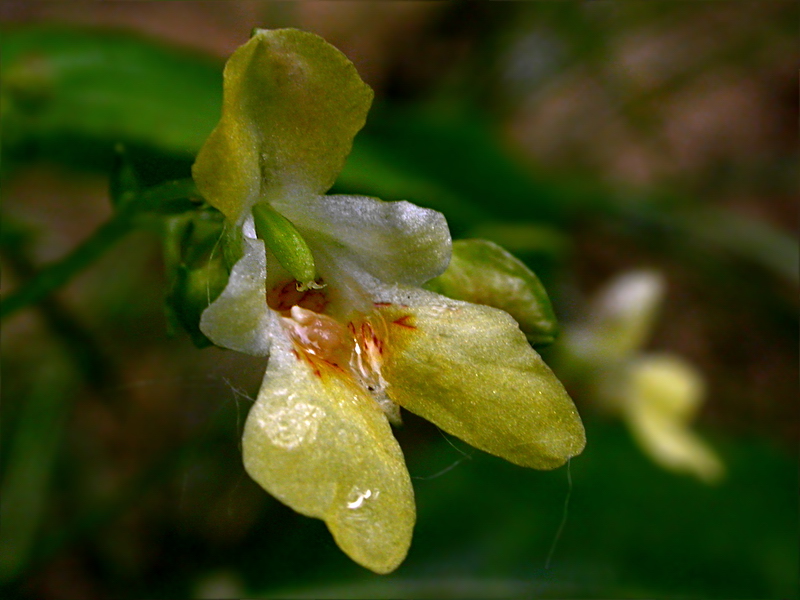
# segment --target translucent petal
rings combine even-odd
[[[324,520],[340,548],[358,563],[378,573],[391,572],[404,558],[410,544],[415,515],[413,492],[401,451],[379,406],[342,371],[297,351],[282,329],[277,313],[273,313],[272,331],[273,347],[266,375],[256,403],[248,416],[243,439],[244,464],[250,476],[275,497],[302,514]]]
[[[664,294],[664,279],[657,271],[643,270],[625,272],[614,279],[602,289],[592,303],[589,329],[593,334],[597,348],[605,360],[626,358],[642,347],[649,337]]]
[[[585,444],[584,429],[574,405],[559,381],[529,344],[513,319],[506,313],[497,309],[453,300],[428,292],[396,288],[382,290],[377,297],[379,311],[385,321],[388,341],[382,372],[389,385],[386,392],[393,401],[476,447],[520,465],[542,469],[555,468],[582,451]]]
[[[668,469],[692,474],[708,483],[717,481],[722,477],[724,470],[723,464],[711,448],[690,429],[689,421],[699,407],[703,392],[703,382],[699,375],[688,363],[673,355],[648,355],[636,360],[630,367],[628,384],[623,405],[623,413],[635,437],[644,450],[657,462]]]
[[[335,281],[339,273],[335,272],[326,278],[324,260],[328,257],[328,270],[336,270],[338,265],[353,272],[362,271],[379,280],[410,285],[418,285],[440,274],[447,266],[451,251],[451,240],[448,225],[443,215],[436,211],[420,207],[405,201],[387,202],[368,197],[332,195],[305,201],[293,201],[274,205],[299,228],[308,242],[315,245],[315,257],[320,263],[318,267],[323,278],[331,282]]]
[[[266,257],[264,243],[260,240],[243,237],[242,242],[243,255],[233,267],[226,286],[218,298],[211,303],[201,315],[200,330],[217,345],[249,354],[263,356],[269,353],[270,342],[267,332],[269,320],[269,310],[267,306],[265,285],[266,273]]]
[[[351,148],[353,137],[363,125],[373,96],[371,89],[361,80],[351,62],[339,51],[316,35],[291,29],[257,30],[253,37],[230,57],[224,70],[224,93],[221,119],[201,150],[193,168],[193,176],[203,196],[233,221],[240,222],[255,202],[285,197],[299,198],[323,194],[333,184]]]
[[[519,260],[492,241],[477,239],[454,241],[451,261],[445,272],[424,287],[454,299],[495,307],[509,313],[517,322],[532,344],[553,343],[557,330],[557,322],[546,290],[536,275]]]

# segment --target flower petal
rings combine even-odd
[[[713,450],[690,429],[688,423],[700,405],[704,384],[699,374],[687,363],[674,355],[645,355],[634,362],[629,368],[629,380],[622,409],[632,432],[643,449],[659,464],[673,471],[689,473],[708,483],[716,482],[723,476],[724,466]]]
[[[418,285],[440,274],[448,266],[451,250],[451,240],[447,222],[441,213],[403,201],[387,202],[373,198],[357,196],[331,195],[304,201],[293,201],[274,205],[299,228],[310,245],[316,245],[315,257],[319,262],[318,268],[324,279],[334,282],[339,272],[326,277],[324,272],[326,255],[329,269],[337,269],[335,263],[352,272],[361,271],[382,281],[413,285]]]
[[[415,515],[413,492],[401,451],[378,404],[342,372],[322,362],[315,365],[315,358],[299,354],[280,325],[276,312],[270,330],[273,346],[267,372],[256,403],[248,416],[243,439],[244,465],[250,476],[275,497],[302,514],[323,519],[342,550],[358,563],[378,573],[389,573],[403,561],[410,544]]]
[[[263,241],[242,236],[242,245],[243,255],[232,268],[226,287],[216,300],[211,303],[201,315],[200,330],[217,345],[244,353],[261,356],[269,354],[270,341],[267,332],[269,321],[269,310],[267,306],[265,285],[266,273],[266,255]]]
[[[598,353],[603,360],[608,361],[630,357],[645,344],[650,335],[665,292],[665,278],[655,270],[632,270],[616,277],[602,289],[592,302],[590,313],[592,317],[587,329],[590,334],[583,340],[595,344],[595,348],[588,350]]]
[[[506,313],[494,308],[457,301],[424,291],[385,288],[378,293],[378,309],[386,324],[388,342],[382,372],[389,385],[386,392],[393,401],[476,447],[520,465],[542,469],[555,468],[582,451],[585,444],[584,430],[576,409],[560,382],[529,344],[513,319]]]
[[[253,37],[230,57],[224,70],[224,95],[221,120],[199,153],[193,169],[193,176],[203,196],[231,220],[241,222],[255,202],[283,197],[315,196],[326,192],[334,182],[351,148],[353,138],[363,125],[373,96],[372,90],[360,79],[353,64],[339,51],[316,35],[291,29],[257,30]]]

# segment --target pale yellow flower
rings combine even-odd
[[[265,378],[245,425],[243,448],[245,469],[268,492],[302,514],[323,519],[340,547],[355,561],[381,574],[394,570],[407,554],[415,518],[413,491],[403,457],[389,424],[399,422],[401,406],[478,448],[524,466],[547,469],[557,467],[582,450],[585,441],[582,424],[568,395],[507,312],[447,298],[419,287],[444,271],[452,254],[449,230],[442,214],[404,202],[385,202],[367,197],[323,195],[333,183],[366,116],[373,95],[344,56],[317,36],[294,30],[259,31],[231,57],[226,67],[222,119],[198,156],[193,173],[202,195],[227,216],[234,259],[227,286],[202,314],[201,330],[217,345],[256,355],[270,355]]]
[[[650,336],[664,292],[664,279],[655,271],[641,270],[627,272],[617,277],[601,290],[589,307],[587,323],[567,331],[567,345],[586,371],[597,401],[607,409],[622,416],[640,447],[658,464],[669,470],[690,474],[710,484],[717,481],[724,475],[724,466],[718,456],[691,428],[691,422],[704,399],[704,382],[699,372],[684,359],[669,353],[648,353],[641,350]]]

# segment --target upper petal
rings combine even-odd
[[[230,57],[225,67],[222,115],[217,126],[200,151],[193,168],[193,175],[200,191],[207,200],[232,220],[240,222],[255,202],[283,197],[317,196],[328,190],[338,175],[351,148],[353,138],[363,125],[373,96],[371,89],[361,80],[352,63],[339,51],[316,35],[292,29],[257,30],[253,37]]]
[[[243,255],[232,268],[226,287],[216,300],[211,303],[201,315],[200,330],[217,345],[249,354],[262,356],[269,354],[270,340],[268,334],[269,312],[266,300],[266,256],[264,244],[261,240],[242,237]]]
[[[574,405],[559,381],[529,344],[514,320],[506,313],[497,309],[453,300],[428,292],[398,288],[391,290],[387,288],[378,293],[378,309],[386,324],[388,342],[382,372],[390,385],[386,391],[393,401],[476,447],[520,465],[543,469],[555,468],[582,451],[585,444],[584,429]]]
[[[410,544],[415,515],[412,487],[402,454],[384,414],[375,401],[337,368],[295,349],[280,324],[280,318],[274,312],[271,328],[273,347],[267,371],[256,403],[248,416],[243,439],[243,453],[246,471],[268,492],[300,513],[324,520],[341,549],[358,563],[378,573],[391,572],[403,560]]]

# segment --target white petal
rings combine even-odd
[[[254,355],[263,356],[269,353],[270,341],[268,335],[269,311],[266,301],[266,255],[264,245],[261,240],[243,237],[243,256],[233,267],[227,285],[220,295],[202,314],[200,324],[201,331],[216,344],[223,347]]]
[[[419,285],[442,273],[447,267],[451,251],[451,239],[445,217],[436,211],[420,207],[405,201],[387,202],[369,197],[332,195],[318,197],[307,202],[275,203],[275,207],[294,223],[304,234],[308,243],[319,248],[335,262],[363,272],[382,281],[410,285]],[[320,272],[325,269],[325,256],[318,258]]]

